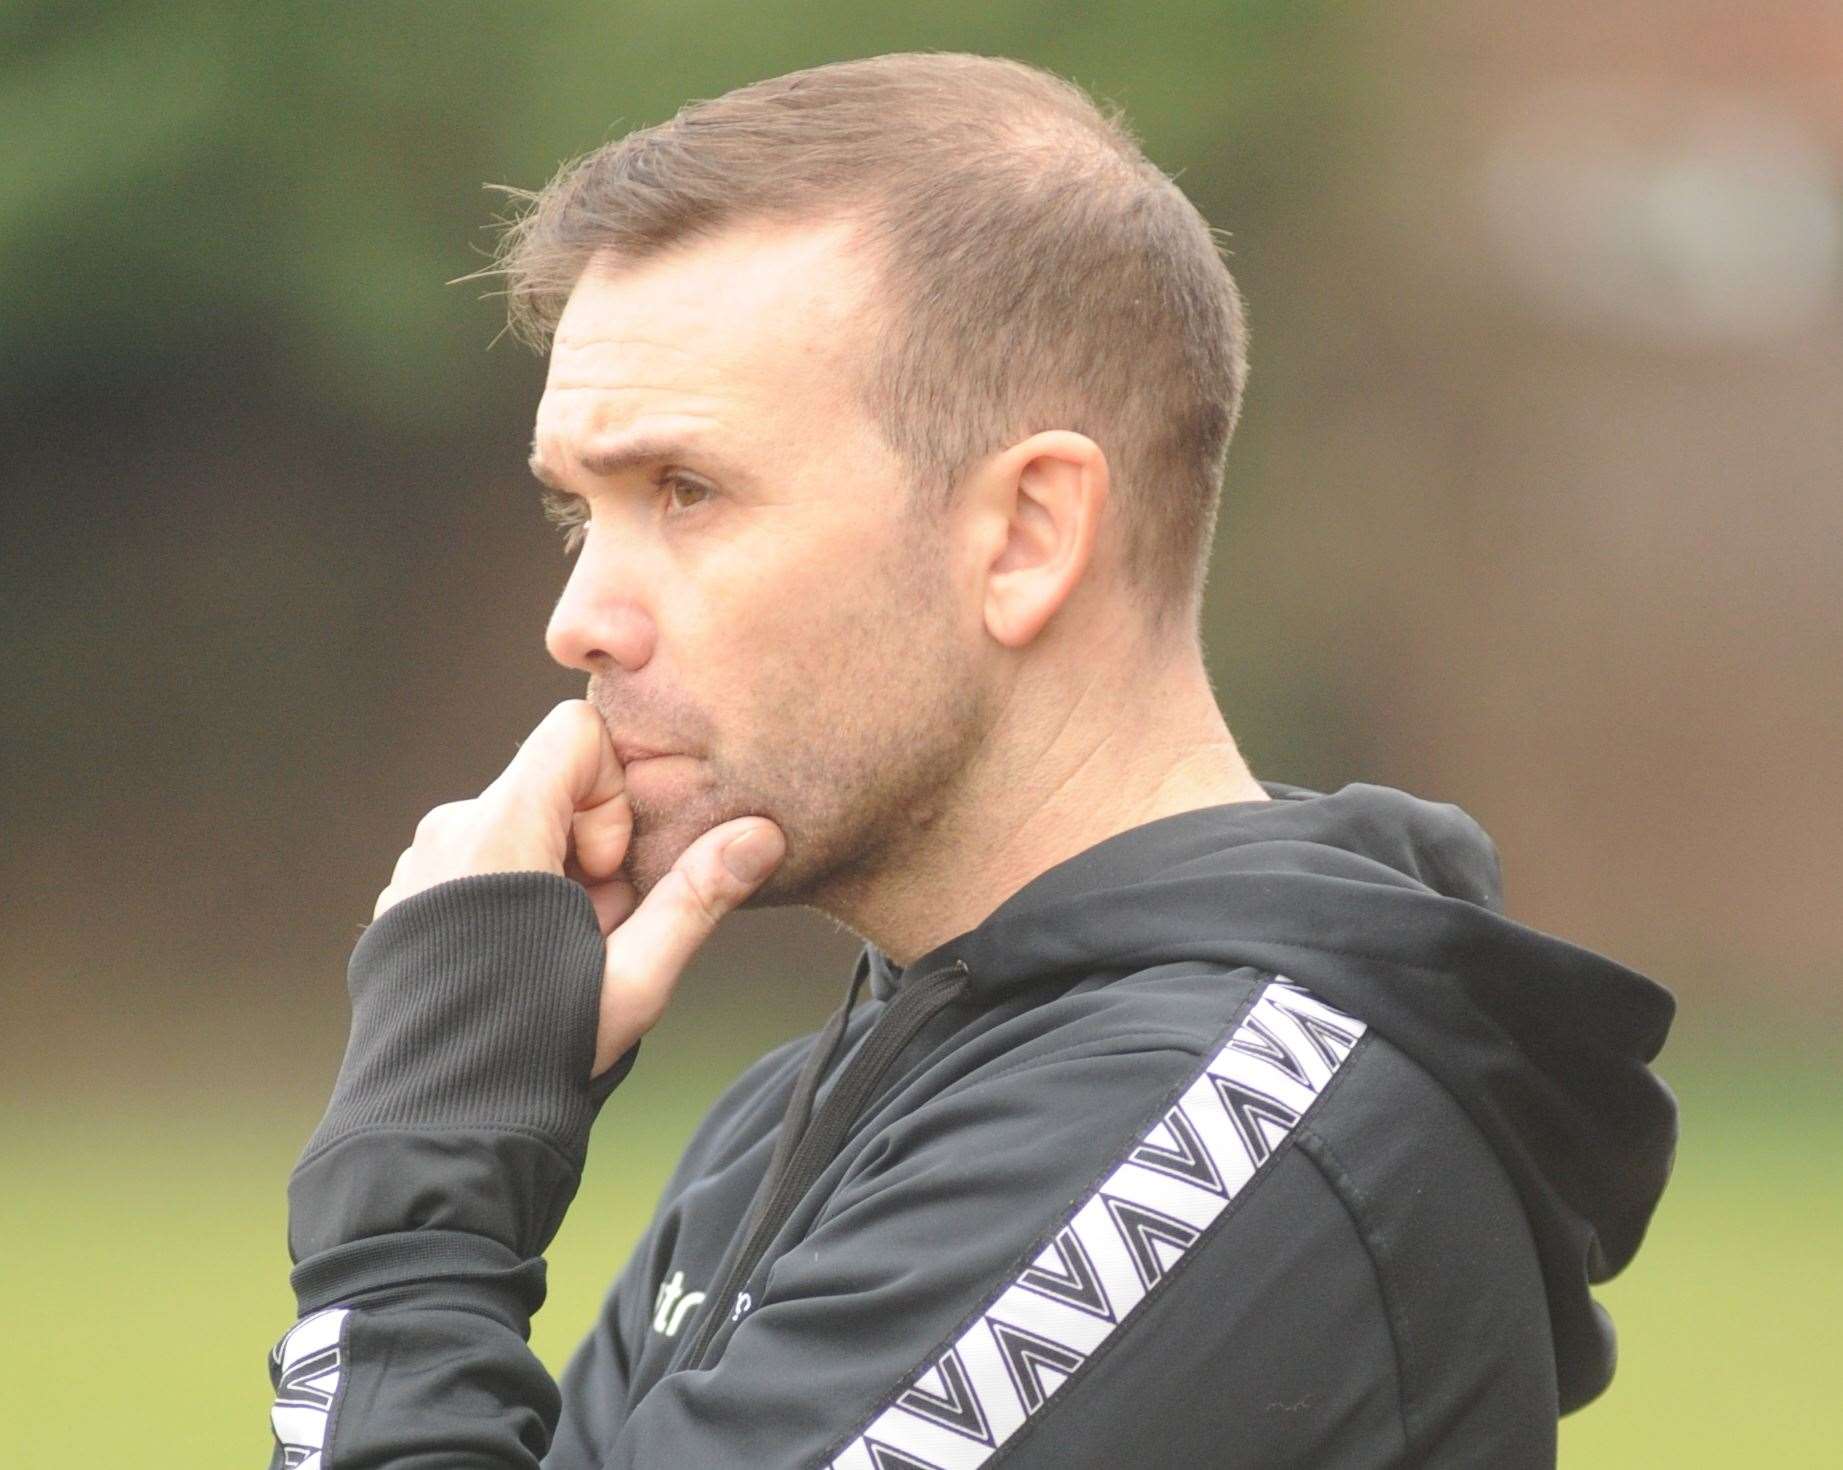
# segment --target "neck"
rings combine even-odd
[[[976,763],[938,807],[919,814],[884,849],[902,854],[901,866],[854,874],[817,905],[903,965],[973,927],[1033,878],[1105,839],[1159,818],[1207,806],[1268,799],[1241,756],[1213,696],[1199,651],[1193,650],[1123,687],[1111,670],[1080,676],[1080,694],[1071,702],[1067,669],[1050,670],[1035,681],[1020,677]]]

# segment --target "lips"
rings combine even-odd
[[[617,735],[611,732],[611,743],[618,761],[624,769],[641,762],[677,757],[688,758],[690,754],[684,749],[665,746]]]

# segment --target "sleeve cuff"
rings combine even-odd
[[[465,877],[436,885],[395,905],[363,933],[349,963],[352,1032],[328,1110],[305,1152],[305,1159],[353,1131],[378,1127],[513,1127],[539,1133],[580,1164],[596,1108],[612,1086],[607,1077],[591,1081],[605,948],[587,892],[557,874],[520,872]]]

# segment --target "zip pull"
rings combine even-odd
[[[843,1017],[854,1001],[863,976],[855,979],[845,1008],[817,1043],[791,1098],[770,1168],[751,1208],[746,1240],[719,1288],[708,1295],[698,1336],[682,1365],[694,1369],[702,1366],[715,1335],[729,1316],[723,1303],[733,1303],[799,1201],[839,1151],[848,1130],[886,1072],[933,1017],[962,996],[972,976],[965,962],[959,962],[902,986],[888,1008],[855,1051],[826,1102],[795,1137],[790,1127],[800,1107],[809,1111],[821,1077],[844,1031]]]

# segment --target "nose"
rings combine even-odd
[[[607,538],[591,534],[581,548],[546,630],[546,647],[551,657],[561,665],[594,674],[616,667],[635,673],[650,660],[657,642],[657,627],[640,594],[641,583],[631,569],[620,566]]]

